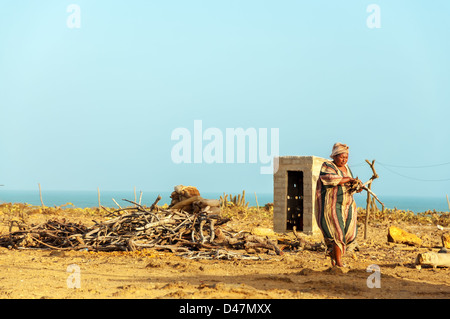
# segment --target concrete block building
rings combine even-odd
[[[314,156],[281,156],[274,159],[274,231],[280,233],[292,231],[294,225],[298,231],[308,234],[315,234],[320,232],[316,222],[314,213],[316,185],[322,164],[326,159]]]

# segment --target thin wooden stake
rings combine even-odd
[[[367,235],[368,225],[369,216],[371,208],[370,192],[368,190],[367,194],[366,213],[365,226],[364,235],[364,239],[367,239]],[[366,159],[365,161],[367,162],[372,170],[373,174],[371,178],[370,177],[370,182],[368,183],[367,188],[369,190],[371,189],[371,185],[373,180],[379,177],[374,167],[375,160],[372,160],[372,162]]]
[[[40,183],[38,183],[39,191],[40,199],[42,207],[46,207],[45,206],[43,202],[41,188]]]
[[[254,195],[255,193],[255,198],[258,211],[259,213],[259,207],[256,193],[255,191]]]
[[[101,208],[102,207],[101,204],[100,195],[99,186],[97,190],[98,190],[98,207]]]
[[[446,198],[447,196],[447,201],[449,209],[450,212],[450,203],[449,198],[447,193]]]
[[[371,209],[370,204],[370,194],[371,193],[367,192],[366,210],[365,222],[364,235],[364,239],[367,239],[368,221],[369,219],[370,209]],[[367,187],[369,190],[371,187],[371,183],[373,182],[370,182]]]

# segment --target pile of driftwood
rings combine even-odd
[[[11,225],[9,234],[0,236],[0,246],[14,248],[46,248],[64,250],[76,250],[85,249],[95,251],[131,251],[146,248],[152,248],[162,250],[169,250],[190,258],[219,258],[224,259],[235,258],[236,254],[223,252],[228,250],[243,249],[249,250],[261,249],[270,250],[278,254],[283,254],[275,240],[253,235],[246,232],[234,232],[223,227],[230,219],[221,217],[220,210],[220,201],[216,200],[204,199],[195,193],[194,196],[179,199],[173,196],[171,205],[167,208],[157,207],[160,195],[149,208],[132,201],[125,200],[133,206],[107,211],[111,219],[101,222],[95,222],[95,226],[87,227],[81,224],[69,223],[64,221],[50,220],[43,224],[35,226],[28,226],[24,224]],[[191,252],[200,252],[195,257]]]
[[[174,251],[183,251],[188,247],[194,247],[199,244],[214,241],[215,227],[229,221],[216,214],[209,214],[209,205],[194,214],[180,209],[172,209],[148,208],[130,201],[135,206],[117,209],[109,214],[117,216],[102,222],[95,222],[95,226],[87,227],[80,224],[68,223],[64,221],[50,220],[43,224],[35,226],[28,226],[24,224],[16,225],[20,229],[12,231],[13,225],[11,225],[9,234],[0,237],[0,246],[16,248],[22,247],[64,249],[85,249],[97,251],[107,251],[134,250],[142,248],[162,248]],[[201,199],[197,198],[195,205],[191,202],[191,206],[201,206]]]

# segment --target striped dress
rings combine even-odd
[[[342,172],[331,160],[323,163],[317,184],[316,193],[316,217],[317,223],[323,234],[326,243],[329,248],[333,242],[337,244],[344,255],[346,246],[355,240],[357,233],[357,217],[356,204],[353,198],[353,193],[350,193],[346,185],[337,185],[343,177],[349,177],[353,178],[350,168],[346,165],[347,173]]]

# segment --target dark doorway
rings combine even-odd
[[[292,230],[294,225],[298,231],[303,231],[303,171],[288,171],[287,196],[286,200],[287,206],[287,225],[286,230]]]

